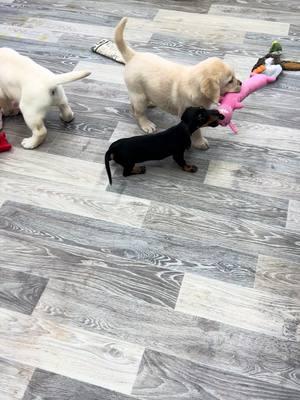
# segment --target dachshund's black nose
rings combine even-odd
[[[241,85],[242,85],[242,83],[239,79],[238,81],[238,84]]]
[[[211,116],[215,117],[221,120],[225,119],[224,118],[224,115],[219,112],[220,111],[213,109],[215,110],[210,110],[210,112]]]

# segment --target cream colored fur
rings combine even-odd
[[[187,66],[168,61],[156,55],[150,53],[136,52],[127,45],[123,37],[124,29],[128,18],[123,18],[117,26],[115,32],[115,42],[126,63],[124,76],[133,110],[134,115],[143,131],[150,133],[155,131],[156,127],[145,115],[145,111],[149,105],[154,105],[172,114],[181,116],[186,107],[193,106],[203,106],[207,108],[216,107],[220,96],[227,92],[239,92],[241,83],[236,78],[231,67],[218,58],[214,57],[201,62],[194,66]],[[199,130],[193,135],[193,146],[203,149],[208,149],[208,143]]]
[[[0,115],[11,115],[17,113],[19,108],[23,115],[25,122],[32,132],[32,137],[22,140],[22,146],[27,149],[33,149],[42,143],[46,135],[47,131],[44,123],[44,119],[50,106],[57,106],[60,110],[60,116],[64,121],[68,122],[72,120],[74,116],[73,112],[68,103],[67,98],[61,85],[90,75],[90,72],[82,71],[74,71],[62,74],[55,74],[43,67],[39,65],[29,58],[21,55],[12,49],[6,48],[0,48]],[[2,126],[2,118],[0,124]]]

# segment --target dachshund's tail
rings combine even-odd
[[[122,56],[126,64],[133,57],[135,53],[134,50],[129,47],[126,43],[124,39],[124,30],[127,22],[127,18],[125,16],[119,23],[115,29],[114,38],[116,45]]]
[[[106,170],[108,177],[110,185],[112,185],[112,178],[111,174],[110,165],[111,155],[112,153],[110,149],[109,148],[105,155],[105,164]]]

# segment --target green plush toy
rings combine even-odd
[[[281,54],[282,52],[282,47],[280,43],[276,40],[274,41],[273,41],[269,51],[269,53],[276,53]]]
[[[273,60],[273,65],[277,65],[277,64],[281,65],[281,66],[283,70],[296,71],[300,71],[300,62],[285,60],[281,60],[282,50],[283,50],[281,44],[276,40],[274,41],[273,41],[268,53],[264,56],[258,59],[257,63],[253,66],[252,71],[253,72],[260,73],[264,71],[264,67],[267,59],[272,58]]]

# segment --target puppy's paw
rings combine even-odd
[[[184,171],[188,172],[193,173],[197,172],[198,169],[197,166],[193,165],[188,165],[188,164],[184,166],[183,169]]]
[[[147,121],[143,121],[143,123],[141,123],[141,127],[144,132],[148,133],[152,133],[156,131],[156,125],[149,120],[145,120]]]
[[[71,110],[71,112],[65,113],[60,113],[59,115],[62,121],[66,122],[67,123],[71,122],[74,118],[74,114]]]
[[[204,138],[200,138],[202,139],[194,140],[192,141],[193,147],[197,148],[203,151],[207,150],[209,149],[209,145],[208,141]]]
[[[22,147],[26,149],[33,149],[37,147],[41,142],[37,141],[35,138],[29,137],[31,138],[25,138],[21,143]]]

